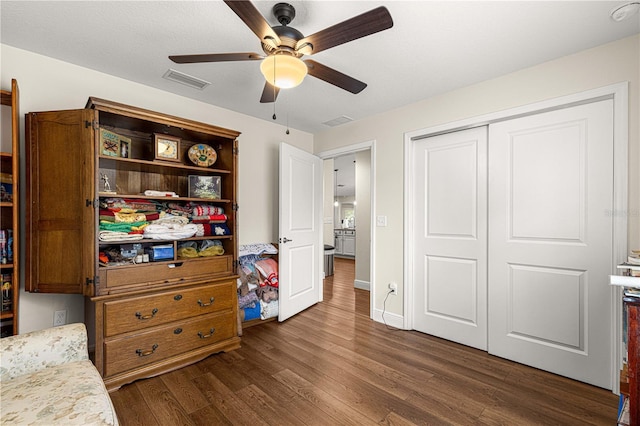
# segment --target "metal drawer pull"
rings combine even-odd
[[[145,351],[141,349],[137,349],[136,352],[139,357],[143,357],[148,356],[153,354],[158,347],[158,344],[154,344],[152,347],[152,349],[150,350]]]
[[[211,332],[207,335],[202,334],[202,332],[198,332],[198,336],[202,339],[208,338],[212,336],[214,334],[215,330],[215,328],[211,328],[210,331]]]
[[[177,328],[174,330],[174,334],[181,334],[183,330],[181,329],[183,328]]]
[[[200,300],[197,301],[198,305],[202,307],[204,307],[211,306],[213,303],[215,299],[214,297],[211,297],[209,303],[204,303]]]
[[[149,315],[143,315],[139,312],[136,312],[135,315],[139,320],[145,320],[150,319],[154,317],[158,311],[157,307],[152,310],[152,313]]]
[[[183,296],[180,294],[174,296],[174,300],[177,301],[181,300]]]

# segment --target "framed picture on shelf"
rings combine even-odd
[[[120,152],[120,136],[117,134],[102,128],[100,130],[100,154],[104,156],[118,157]]]
[[[199,198],[217,200],[221,199],[221,176],[211,176],[189,175],[189,181],[188,194],[189,198]]]
[[[120,142],[120,157],[125,158],[129,158],[129,153],[130,145],[128,141],[122,140]]]

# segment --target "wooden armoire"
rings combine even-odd
[[[80,294],[86,296],[85,316],[91,340],[95,343],[95,363],[110,391],[134,380],[159,374],[196,362],[213,353],[238,348],[236,276],[238,246],[236,210],[237,142],[239,132],[161,113],[90,97],[84,109],[28,113],[26,117],[27,164],[26,207],[26,290],[30,292]],[[214,206],[225,215],[228,232],[175,238],[170,235],[139,239],[101,229],[103,207],[119,202],[172,206],[178,209],[196,205]],[[188,257],[180,255],[182,246],[199,247],[205,241],[216,245],[216,255]],[[215,194],[201,195],[193,185],[213,182]],[[125,260],[114,262],[105,258],[104,252],[122,253]]]

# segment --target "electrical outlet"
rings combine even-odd
[[[62,310],[58,311],[55,311],[54,314],[53,326],[60,326],[66,324],[67,314],[67,310]]]
[[[395,283],[389,283],[388,286],[389,290],[390,290],[392,295],[397,295],[397,284]]]

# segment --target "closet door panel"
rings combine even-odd
[[[608,100],[506,121],[489,126],[489,321],[489,352],[496,355],[602,387],[611,388],[611,353],[609,332],[611,328],[611,291],[607,281],[610,270],[613,235],[612,216],[606,214],[613,207],[613,102]]]
[[[564,241],[581,242],[584,236],[586,184],[586,122],[579,120],[536,129],[527,129],[511,134],[511,165],[510,200],[511,208],[509,220],[511,224],[510,240]]]
[[[413,214],[413,228],[415,232],[414,266],[413,323],[415,329],[427,333],[485,350],[487,342],[486,317],[487,313],[486,288],[486,232],[487,228],[486,207],[486,155],[487,131],[484,127],[429,138],[416,142],[413,147],[412,179],[415,183],[413,196],[415,208]]]

